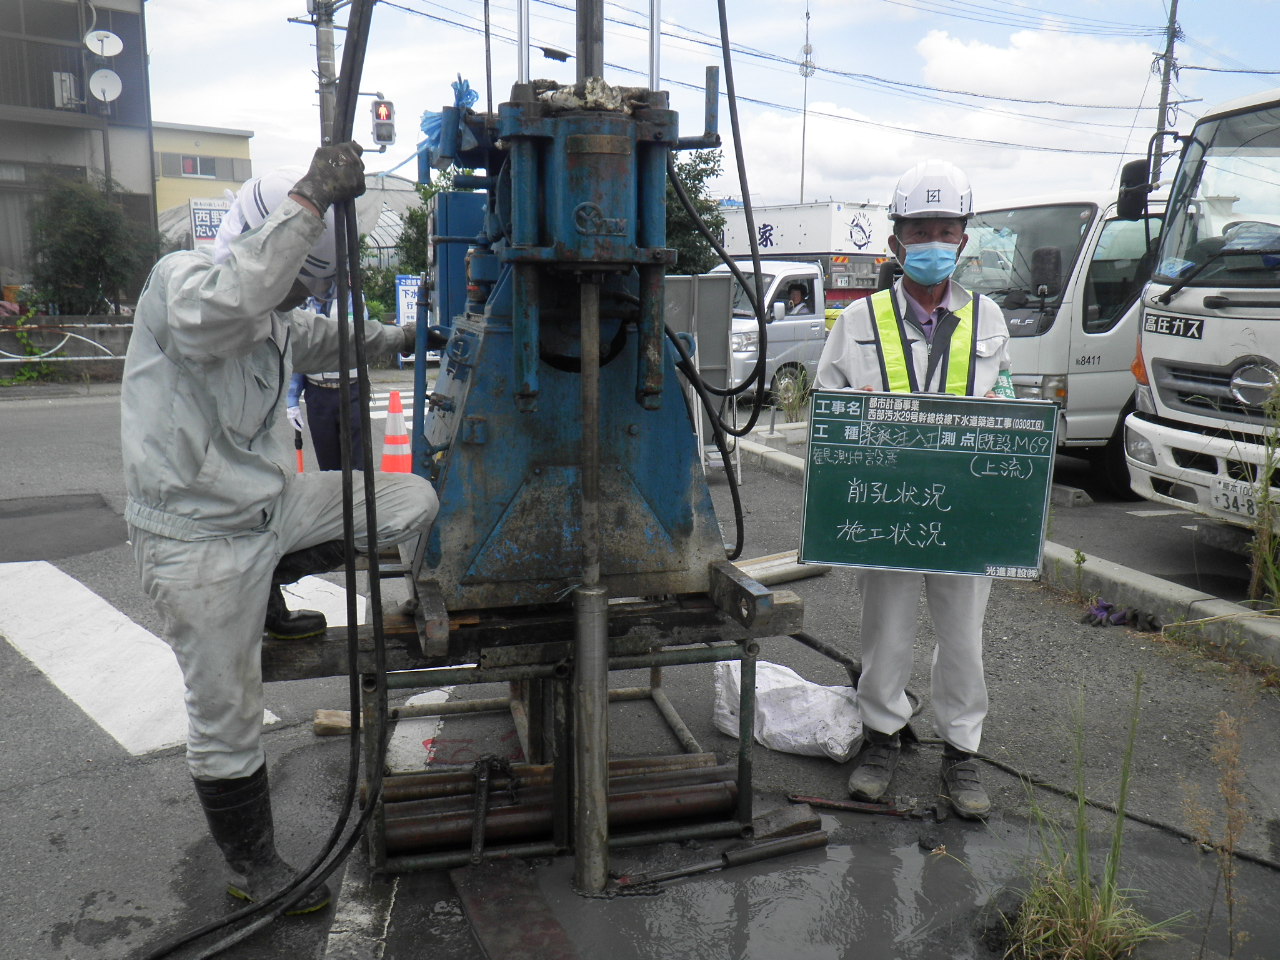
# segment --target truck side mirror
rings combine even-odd
[[[901,272],[900,266],[895,259],[889,258],[882,262],[879,266],[877,277],[876,291],[887,289],[891,287],[896,278]]]
[[[772,315],[768,318],[768,322],[780,321],[784,319],[786,315],[786,304],[780,301],[772,303]]]
[[[1147,159],[1143,158],[1125,163],[1121,170],[1119,191],[1117,197],[1117,216],[1121,219],[1133,221],[1143,218],[1147,211],[1147,197],[1151,190],[1150,178],[1151,174]]]
[[[1055,246],[1034,248],[1031,259],[1031,283],[1034,295],[1041,298],[1049,298],[1057,295],[1061,283],[1062,263],[1062,250]]]

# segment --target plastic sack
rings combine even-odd
[[[861,737],[862,727],[853,688],[846,686],[823,686],[806,680],[789,668],[766,661],[756,663],[756,703],[754,723],[755,741],[769,749],[809,756],[824,756],[839,762],[848,761]],[[715,664],[713,722],[720,732],[736,738],[739,732],[740,666],[739,661],[725,661]]]

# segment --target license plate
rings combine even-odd
[[[1217,478],[1213,478],[1211,492],[1212,503],[1215,508],[1247,518],[1256,518],[1258,511],[1258,490],[1252,485],[1246,482]]]

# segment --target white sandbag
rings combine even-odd
[[[846,686],[823,686],[806,680],[789,668],[766,661],[756,661],[756,702],[754,729],[756,741],[769,749],[810,756],[825,756],[840,762],[848,761],[861,735],[861,724],[853,688]],[[715,664],[713,718],[716,729],[736,738],[739,732],[740,666],[739,661],[722,661]]]

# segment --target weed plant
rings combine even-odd
[[[1280,598],[1280,558],[1277,554],[1280,542],[1277,537],[1276,524],[1280,517],[1280,505],[1272,495],[1272,483],[1280,450],[1280,390],[1276,390],[1262,403],[1267,423],[1262,435],[1263,461],[1257,468],[1254,496],[1257,510],[1253,523],[1253,539],[1250,544],[1250,579],[1248,597],[1250,601],[1276,603]]]
[[[1244,791],[1245,775],[1242,762],[1243,721],[1221,710],[1214,724],[1214,745],[1211,756],[1218,771],[1218,789],[1223,804],[1220,830],[1215,828],[1214,817],[1198,800],[1192,789],[1188,788],[1187,807],[1190,825],[1202,844],[1213,852],[1219,861],[1213,896],[1206,919],[1201,945],[1202,956],[1218,900],[1218,892],[1221,888],[1225,906],[1228,938],[1228,958],[1234,957],[1237,944],[1247,940],[1247,934],[1239,929],[1237,913],[1242,901],[1236,885],[1237,871],[1236,851],[1248,821],[1247,797]]]
[[[776,401],[783,411],[785,422],[796,422],[804,419],[808,411],[810,388],[808,372],[803,368],[797,368],[791,375],[780,379]]]
[[[1009,960],[1117,960],[1130,956],[1142,942],[1170,937],[1167,928],[1182,918],[1178,917],[1156,923],[1149,922],[1131,905],[1131,891],[1121,888],[1118,877],[1123,847],[1124,817],[1132,774],[1132,762],[1138,726],[1142,677],[1136,679],[1110,845],[1099,877],[1094,876],[1089,838],[1085,781],[1085,703],[1082,689],[1075,718],[1075,767],[1076,781],[1073,835],[1069,836],[1037,803],[1032,793],[1031,810],[1041,842],[1041,858],[1017,915],[1008,921],[1009,944],[1005,956]]]

